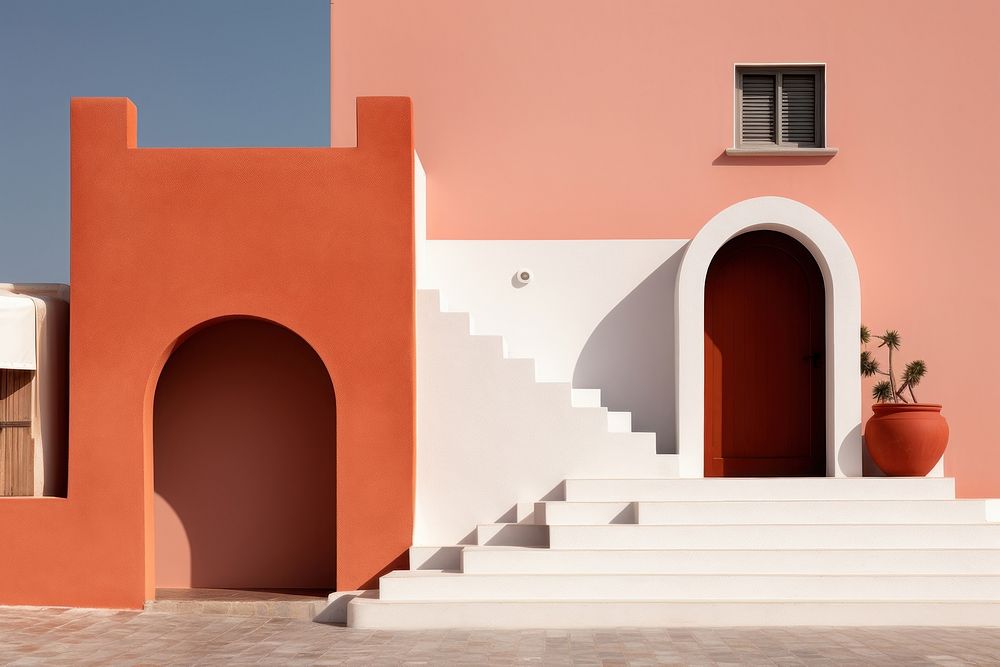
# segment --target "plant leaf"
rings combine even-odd
[[[904,381],[912,387],[918,385],[921,380],[927,372],[927,370],[925,362],[921,360],[914,360],[907,364],[902,375]]]
[[[882,380],[874,385],[872,391],[872,398],[879,402],[883,403],[892,401],[893,397],[892,387],[888,380]]]
[[[899,332],[896,330],[888,330],[882,335],[877,337],[882,341],[879,346],[880,347],[885,346],[893,350],[899,350],[901,342],[901,338]]]
[[[860,361],[860,371],[863,377],[868,377],[875,375],[880,369],[879,362],[875,359],[870,351],[866,350],[861,352]]]
[[[862,324],[860,331],[861,344],[867,344],[870,342],[871,334],[870,330],[867,326]]]

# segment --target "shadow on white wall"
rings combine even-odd
[[[676,453],[675,347],[674,302],[676,277],[682,255],[679,251],[664,262],[619,302],[598,324],[583,347],[575,365],[572,381],[574,387],[600,389],[603,405],[610,410],[632,412],[632,431],[656,432],[656,452],[662,454]]]

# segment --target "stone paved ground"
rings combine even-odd
[[[771,665],[1000,664],[1000,629],[938,628],[772,628],[640,629],[551,631],[547,630],[504,631],[470,630],[408,632],[355,630],[296,620],[200,615],[178,615],[150,612],[0,607],[0,664],[28,665],[257,664],[277,665],[318,664],[446,664],[625,665],[682,664],[740,664]]]

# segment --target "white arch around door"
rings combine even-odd
[[[859,371],[860,283],[856,263],[847,243],[834,226],[815,210],[791,199],[770,196],[744,200],[720,212],[705,225],[688,245],[678,273],[675,304],[677,397],[677,441],[680,477],[704,477],[704,294],[708,268],[717,251],[734,236],[753,230],[773,230],[787,234],[802,243],[814,256],[824,277],[826,298],[826,439],[828,476],[853,477],[862,475],[861,431],[861,383]]]

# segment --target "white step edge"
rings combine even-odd
[[[995,601],[1000,614],[1000,575],[883,575],[687,574],[482,574],[397,571],[380,577],[379,598],[386,601],[475,600],[481,601],[556,600],[746,600],[765,601],[788,600],[932,600]]]
[[[348,627],[372,629],[517,628],[548,629],[633,627],[782,626],[944,626],[986,627],[1000,626],[1000,606],[992,602],[906,601],[797,602],[661,601],[634,602],[610,601],[396,602],[359,598],[348,604]]]
[[[592,407],[594,408],[601,407],[601,389],[577,388],[573,388],[571,394],[571,403],[573,407]]]
[[[945,548],[964,548],[987,549],[1000,548],[1000,524],[854,524],[806,525],[788,524],[728,525],[724,524],[663,526],[649,525],[592,525],[584,526],[558,525],[549,527],[549,547],[559,549],[799,549],[825,549],[848,548],[873,549],[911,548],[922,549]]]
[[[450,545],[448,546],[411,546],[408,551],[409,555],[409,570],[460,570],[463,545]]]
[[[337,591],[329,594],[326,606],[312,619],[315,623],[336,624],[346,624],[348,616],[348,606],[351,600],[361,597],[377,600],[378,592],[373,590],[354,590],[352,591]]]
[[[566,479],[566,501],[655,501],[688,500],[871,500],[907,499],[946,500],[955,498],[954,478],[820,478],[741,478],[613,479]]]
[[[416,299],[418,307],[426,308],[433,311],[440,312],[446,310],[443,306],[442,296],[439,289],[418,289]]]
[[[517,524],[536,524],[536,514],[535,516],[536,503],[524,502],[519,502],[515,504],[516,520]]]
[[[569,550],[511,547],[470,546],[461,549],[461,571],[468,574],[588,574],[592,573],[661,574],[859,574],[979,574],[1000,575],[1000,549],[795,549],[631,550],[612,549],[590,550]]]
[[[506,358],[503,363],[514,373],[521,376],[526,380],[536,384],[535,360],[527,358]]]
[[[549,526],[529,524],[479,524],[476,529],[476,544],[481,545],[522,546],[543,547],[548,546],[549,536]]]
[[[898,524],[953,523],[982,523],[986,521],[985,500],[782,500],[778,501],[653,501],[636,503],[636,523],[647,525],[730,524],[851,524],[874,523]]]
[[[537,524],[556,525],[631,524],[636,522],[636,514],[635,503],[627,502],[581,502],[546,501],[535,503],[534,515]]]
[[[649,454],[655,453],[656,441],[656,434],[651,432],[642,432],[631,431],[627,432],[608,432],[605,437],[614,446],[620,446],[629,447],[633,452],[637,450]],[[679,462],[679,456],[675,454],[656,454],[655,461],[666,461]],[[675,472],[672,476],[664,476],[660,479],[669,479],[677,477]]]
[[[504,358],[504,352],[505,342],[502,337],[493,335],[475,335],[470,337],[479,345],[485,348],[490,356],[497,358]]]
[[[608,411],[607,415],[608,425],[608,431],[614,433],[626,433],[631,432],[632,417],[631,412]]]
[[[872,523],[895,524],[954,523],[984,523],[986,519],[985,500],[860,500],[804,501],[792,500],[770,501],[647,501],[636,503],[621,502],[551,501],[535,504],[539,523],[554,525],[576,525],[618,523],[636,523],[648,525],[775,524],[853,524]]]
[[[462,335],[471,335],[469,332],[471,322],[469,313],[458,311],[440,311],[438,315],[441,318]]]

